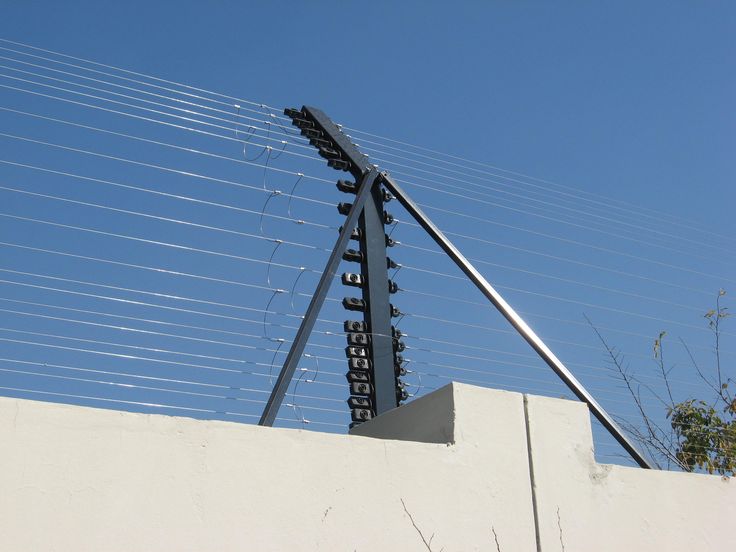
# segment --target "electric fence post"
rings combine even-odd
[[[344,285],[361,290],[361,297],[345,297],[341,303],[348,312],[362,313],[363,320],[346,320],[344,326],[347,342],[345,350],[348,364],[347,378],[351,395],[348,401],[351,412],[351,427],[397,407],[408,395],[400,378],[405,372],[403,366],[401,332],[392,326],[392,319],[402,314],[389,298],[400,289],[397,284],[389,280],[388,270],[399,266],[387,256],[387,248],[395,244],[385,232],[385,226],[394,222],[393,216],[383,208],[393,197],[380,185],[377,170],[338,127],[320,110],[304,106],[302,110],[286,109],[285,113],[332,168],[350,173],[356,181],[337,180],[337,188],[342,192],[356,196],[353,202],[340,202],[337,206],[338,212],[347,217],[340,231],[340,235],[300,327],[261,419],[260,425],[272,425],[305,346],[340,259],[358,264],[360,272],[345,272],[341,278]],[[347,249],[346,244],[350,239],[358,243],[358,249]]]
[[[348,344],[346,350],[349,366],[347,375],[352,395],[348,401],[351,408],[352,426],[395,408],[408,397],[400,378],[404,374],[401,335],[391,324],[391,318],[402,314],[390,301],[390,295],[398,290],[398,286],[388,279],[388,269],[399,266],[386,256],[386,247],[393,243],[385,233],[385,225],[393,222],[393,216],[383,209],[385,203],[395,198],[578,398],[587,404],[589,410],[642,468],[654,468],[619,426],[522,318],[441,231],[388,173],[378,171],[339,128],[319,109],[304,106],[301,110],[286,109],[285,113],[317,149],[330,167],[352,173],[356,183],[340,180],[337,185],[339,191],[356,195],[354,202],[338,204],[338,211],[347,216],[339,237],[261,418],[260,425],[272,425],[305,346],[332,279],[336,272],[340,257],[360,264],[361,273],[345,273],[342,277],[343,284],[361,288],[363,298],[347,297],[342,301],[345,309],[363,313],[364,321],[345,321]],[[345,249],[350,238],[360,243],[360,250]]]

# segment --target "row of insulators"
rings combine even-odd
[[[370,356],[370,334],[365,321],[354,321],[350,320],[345,322],[347,345],[345,350],[348,361],[348,370],[346,377],[350,386],[351,397],[347,400],[351,410],[352,426],[371,419],[375,415],[374,400],[374,389],[372,385],[373,366]],[[396,405],[409,398],[400,376],[407,374],[403,367],[404,359],[401,354],[405,349],[401,331],[391,325],[396,383]],[[367,305],[364,299],[353,297],[345,297],[341,303],[346,310],[366,313]],[[347,272],[342,275],[342,283],[347,286],[363,288],[365,280],[362,274]],[[364,262],[364,255],[361,250],[347,249],[343,255],[343,260],[360,263]],[[338,180],[337,187],[341,192],[356,194],[357,190],[355,183],[344,180]],[[339,213],[347,216],[352,207],[352,203],[340,202],[337,207]],[[361,228],[355,228],[350,237],[362,245],[363,239]],[[387,284],[390,295],[395,293],[400,289],[394,281],[388,280]],[[383,211],[383,224],[391,224],[394,220],[390,213]],[[396,318],[402,314],[398,308],[389,304],[391,317]],[[385,234],[385,247],[394,247],[395,241]],[[387,256],[387,269],[394,269],[399,266]],[[386,190],[382,190],[382,198],[385,203],[393,198]]]
[[[373,405],[372,364],[369,355],[369,338],[365,322],[348,320],[344,322],[348,344],[346,351],[349,367],[346,377],[350,386],[351,395],[348,400],[351,411],[352,426],[371,419],[376,413]],[[408,393],[399,377],[406,375],[406,370],[403,365],[405,360],[400,353],[405,347],[400,338],[403,334],[397,329],[392,326],[394,349],[394,366],[396,381],[397,404],[408,399]]]
[[[350,171],[352,167],[350,160],[346,159],[333,142],[326,136],[324,132],[318,129],[313,121],[309,120],[308,116],[300,110],[289,108],[284,110],[284,114],[292,119],[292,124],[300,129],[301,134],[307,138],[312,146],[315,146],[318,150],[319,155],[326,159],[329,166],[337,170]]]
[[[348,401],[351,410],[352,426],[370,419],[376,414],[374,406],[373,367],[370,353],[371,349],[371,334],[366,322],[347,320],[344,327],[347,339],[346,355],[348,359],[348,370],[346,377],[349,383],[351,395]],[[340,170],[349,171],[353,168],[352,164],[325,132],[319,129],[309,115],[300,110],[292,109],[284,109],[285,115],[291,118],[292,122],[327,161],[328,166]],[[391,325],[397,405],[408,398],[408,394],[400,377],[406,374],[402,352],[405,348],[401,331]],[[346,297],[342,300],[344,308],[350,311],[365,312],[368,306],[363,298]],[[365,282],[361,273],[346,273],[342,275],[343,285],[362,288]],[[359,249],[347,249],[343,255],[343,259],[350,262],[363,263],[365,254]],[[340,192],[357,194],[358,187],[354,182],[339,180],[336,185]],[[352,208],[352,203],[342,202],[336,207],[342,215],[347,216]],[[362,244],[364,237],[360,228],[352,230],[350,238]],[[383,224],[392,224],[395,218],[389,213],[383,210]],[[400,289],[396,283],[390,280],[387,285],[389,294],[395,293]],[[381,196],[384,204],[392,199],[391,193],[382,188]],[[390,303],[391,317],[401,316],[400,310]],[[390,236],[385,235],[385,247],[393,247],[396,243]],[[398,269],[398,264],[387,257],[387,269]]]

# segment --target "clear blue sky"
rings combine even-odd
[[[736,293],[734,199],[736,128],[736,7],[731,2],[564,2],[374,2],[52,2],[4,1],[0,37],[277,107],[316,105],[344,125],[549,181],[489,177],[491,169],[473,164],[469,178],[446,172],[466,168],[444,164],[441,170],[419,165],[438,156],[419,149],[410,164],[440,173],[434,176],[392,165],[393,158],[374,156],[403,180],[449,190],[449,186],[476,186],[468,201],[409,185],[406,189],[421,202],[475,217],[428,211],[446,230],[578,261],[570,263],[462,239],[457,242],[473,258],[513,267],[516,272],[487,264],[480,268],[520,310],[540,315],[528,319],[566,363],[581,366],[580,379],[603,394],[602,402],[615,412],[631,413],[614,381],[587,378],[584,366],[603,366],[605,359],[590,329],[581,324],[583,311],[606,329],[607,338],[626,353],[632,368],[652,371],[651,341],[661,329],[670,331],[678,381],[694,383],[695,377],[676,338],[682,336],[710,363],[710,340],[701,317],[720,287]],[[267,259],[272,246],[171,228],[5,191],[2,212],[130,234]],[[239,272],[230,261],[186,257],[105,241],[76,242],[62,231],[9,219],[0,222],[3,240],[56,249],[119,260],[265,284],[262,268]],[[261,185],[263,171],[102,137],[9,112],[1,112],[2,131]],[[263,309],[270,296],[247,289],[217,288],[75,263],[5,249],[1,257],[4,268],[235,303]],[[95,192],[15,167],[0,167],[2,185],[259,234],[259,220],[190,207],[185,209],[118,191]],[[262,209],[263,195],[243,196],[216,188],[203,192],[186,180],[152,173],[36,148],[5,139],[0,148],[3,159],[131,183],[147,182],[158,189]],[[230,143],[214,142],[2,88],[0,106],[139,135],[242,159],[242,153]],[[438,327],[406,317],[407,332],[458,343],[443,346],[446,351],[472,352],[465,344],[529,354],[519,341],[457,326]],[[503,324],[484,309],[405,295],[396,301],[409,312],[502,328]],[[408,288],[480,302],[480,296],[468,285],[404,270],[396,279]],[[51,329],[38,319],[4,313],[2,327],[134,344],[96,329],[69,325]],[[268,235],[329,247],[335,235],[265,222]],[[401,249],[391,254],[408,265],[454,274],[444,259]],[[332,180],[337,176],[317,162],[284,156],[271,164]],[[337,226],[341,219],[333,208],[297,202],[298,216]],[[5,342],[9,357],[50,363],[49,352]],[[413,358],[473,370],[487,369],[474,359],[450,359],[416,351]],[[298,188],[305,196],[332,203],[346,199],[329,186],[318,188],[305,182]],[[61,305],[59,297],[35,295],[11,285],[2,289],[3,297]],[[280,250],[276,261],[321,267],[325,258]],[[419,246],[432,247],[417,231],[399,226],[394,236]],[[278,311],[298,312],[306,307],[306,298],[274,299]],[[49,385],[29,375],[0,375],[16,387]],[[498,373],[535,379],[544,376],[511,365],[493,368]],[[524,390],[523,380],[478,378],[480,383]],[[93,310],[101,308],[94,300],[66,297],[64,306]],[[289,190],[294,179],[279,174],[267,180],[268,187]],[[291,287],[293,273],[272,272],[275,287]],[[604,208],[608,198],[636,206],[628,213]],[[90,358],[63,352],[69,365],[91,366]],[[213,348],[189,353],[231,357],[232,348]],[[241,357],[271,363],[272,352],[244,352]],[[530,391],[565,395],[538,380]],[[166,320],[203,326],[202,320],[180,316]],[[132,310],[122,313],[138,319],[162,314]],[[681,399],[699,388],[683,384],[676,392]],[[2,74],[40,81],[37,77],[0,68]],[[31,71],[37,69],[0,59],[0,65]],[[305,294],[316,282],[316,276],[303,277]],[[344,399],[348,388],[336,388],[327,395]],[[0,77],[1,84],[19,87],[29,84]],[[492,207],[471,198],[502,202],[507,208]],[[603,203],[576,200],[578,192]],[[561,281],[560,277],[588,283],[588,287]],[[23,59],[23,55],[0,50],[0,55]],[[274,213],[287,208],[275,197]],[[736,351],[732,335],[723,347]],[[50,314],[47,307],[36,307],[35,314]],[[147,347],[161,343],[148,335]],[[86,313],[85,321],[105,322]],[[346,294],[336,285],[332,297]],[[544,279],[519,269],[552,276]],[[567,299],[552,300],[529,292]],[[344,318],[335,306],[334,319]]]
[[[730,108],[736,85],[733,68],[736,9],[731,2],[619,2],[610,4],[579,2],[459,2],[448,9],[444,2],[243,2],[48,2],[4,1],[3,32],[9,37],[214,90],[262,99],[272,105],[315,103],[355,127],[449,151],[541,177],[632,200],[708,224],[728,222],[728,200],[733,178],[734,110]]]

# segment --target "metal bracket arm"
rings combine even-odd
[[[654,467],[628,438],[620,427],[537,335],[493,287],[421,210],[386,172],[381,172],[380,181],[395,197],[417,222],[443,250],[539,355],[577,397],[588,405],[590,411],[642,468],[654,469]]]
[[[280,373],[262,414],[259,425],[272,426],[308,340],[317,318],[339,266],[342,256],[345,251],[353,230],[357,225],[359,217],[367,200],[371,197],[371,192],[378,179],[378,172],[375,167],[371,167],[369,172],[363,174],[359,181],[360,187],[334,247],[331,253],[303,319],[300,325]]]

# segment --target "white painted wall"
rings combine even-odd
[[[582,403],[526,395],[535,498],[539,522],[540,548],[543,552],[561,550],[560,532],[568,551],[693,551],[736,551],[736,486],[733,480],[716,476],[647,470],[610,465],[597,464],[593,457],[593,444],[587,407]]]
[[[736,549],[736,537],[731,525],[736,513],[736,486],[718,477],[648,471],[595,464],[586,407],[572,402],[453,384],[358,428],[361,435],[336,435],[153,415],[135,414],[4,398],[0,399],[0,551],[287,551],[427,551],[423,537],[434,551],[496,550],[494,530],[502,551],[560,551],[597,550],[695,551]]]

